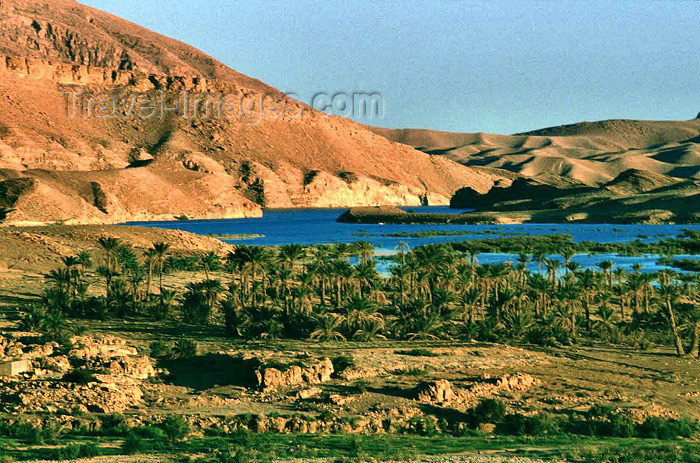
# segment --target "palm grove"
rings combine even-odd
[[[680,356],[697,357],[700,345],[700,298],[698,273],[680,274],[669,270],[646,274],[639,264],[627,271],[608,261],[600,261],[595,269],[583,269],[572,260],[578,249],[543,236],[538,243],[525,240],[515,261],[481,266],[477,256],[489,244],[487,240],[422,246],[412,250],[402,242],[386,277],[378,274],[372,244],[365,242],[307,247],[291,244],[278,247],[238,246],[225,257],[214,254],[182,255],[171,252],[168,243],[154,243],[151,248],[140,252],[115,238],[107,237],[98,240],[96,252],[62,257],[62,266],[46,275],[48,285],[39,304],[27,309],[22,320],[25,328],[40,330],[52,338],[65,337],[74,326],[66,319],[98,319],[128,317],[148,317],[190,324],[223,326],[229,336],[245,339],[275,338],[362,341],[382,339],[472,339],[495,342],[526,342],[544,345],[566,345],[575,342],[598,341],[638,345],[653,342],[672,345]],[[178,271],[190,271],[205,277],[178,290],[164,284],[164,275]],[[700,237],[689,232],[681,242],[697,248]]]

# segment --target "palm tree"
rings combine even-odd
[[[558,260],[546,258],[545,263],[547,271],[547,275],[550,280],[553,287],[556,288],[557,284],[558,276],[558,272],[561,264]]]
[[[113,277],[117,274],[117,268],[119,256],[119,250],[122,245],[121,241],[117,238],[111,237],[100,237],[97,242],[104,252],[105,265],[104,274],[106,281],[107,295],[110,295]]]
[[[480,299],[479,291],[475,288],[470,288],[462,294],[463,316],[463,320],[471,325],[474,321],[474,314],[476,305]]]
[[[664,303],[664,306],[674,340],[676,351],[679,356],[685,356],[685,349],[680,334],[675,309],[675,305],[679,295],[678,287],[673,275],[670,271],[664,270],[659,273],[659,293]]]
[[[526,279],[527,271],[527,265],[531,260],[531,256],[527,254],[520,253],[517,259],[518,265],[517,267],[520,273],[519,286],[524,287]]]
[[[273,256],[267,248],[259,246],[251,246],[243,249],[244,255],[243,259],[250,268],[252,281],[253,285],[257,282],[257,278],[260,273],[261,276],[261,288],[264,288],[265,284],[265,268]],[[256,304],[258,299],[257,293],[253,293],[253,303]]]
[[[562,257],[564,258],[565,262],[564,261],[564,266],[568,276],[569,268],[569,264],[571,263],[571,259],[576,255],[576,253],[575,249],[571,248],[566,248],[562,253]]]
[[[54,287],[59,293],[64,295],[64,297],[68,295],[70,288],[71,281],[71,277],[70,272],[66,269],[61,268],[52,270],[45,275],[45,279],[53,283]]]
[[[205,272],[205,279],[210,281],[210,272],[216,270],[220,265],[220,258],[215,252],[209,252],[201,256],[201,260],[203,268]]]
[[[570,261],[572,262],[568,262],[565,266],[567,271],[567,275],[569,276],[569,281],[573,281],[574,280],[576,275],[581,269],[581,265],[576,262]]]
[[[370,294],[379,278],[379,275],[376,270],[374,260],[367,260],[360,263],[354,267],[354,276],[360,287],[360,295]]]
[[[358,241],[352,244],[355,251],[359,256],[360,262],[365,263],[373,259],[374,253],[374,246],[370,243],[366,241]]]
[[[152,250],[153,249],[149,249],[144,252],[146,271],[147,271],[146,294],[149,298],[151,294],[151,288],[155,263],[155,256]]]
[[[444,325],[444,321],[438,312],[426,301],[422,299],[413,299],[404,306],[400,308],[399,318],[397,324],[398,331],[402,332],[409,339],[428,339],[426,338],[437,339]]]
[[[533,258],[537,263],[538,273],[542,275],[543,274],[542,270],[547,258],[547,254],[541,251],[537,251],[533,256]]]
[[[586,320],[586,326],[589,332],[591,328],[591,312],[592,302],[596,295],[596,291],[598,287],[598,281],[597,274],[590,269],[587,269],[578,274],[578,283],[580,286],[584,295],[583,304]]]
[[[346,340],[340,330],[343,321],[342,317],[335,314],[320,315],[316,320],[317,324],[317,328],[310,334],[310,338],[325,341],[333,341]]]
[[[612,289],[612,270],[614,266],[614,262],[609,260],[605,260],[600,262],[596,264],[603,272],[607,279],[607,283],[608,289]]]
[[[547,311],[548,298],[548,294],[551,288],[551,286],[547,279],[542,276],[540,272],[536,274],[530,274],[528,281],[528,285],[533,294],[533,298],[535,302],[535,312],[537,316],[544,317]]]
[[[177,291],[164,289],[160,295],[159,300],[159,310],[160,318],[166,318],[171,312],[177,298]]]
[[[82,262],[78,256],[62,256],[61,260],[65,267],[66,272],[68,277],[67,280],[67,286],[66,291],[69,296],[74,300],[77,296],[77,290],[79,275],[78,268]]]
[[[634,301],[633,311],[634,315],[640,314],[641,309],[641,305],[642,291],[644,283],[644,277],[640,272],[635,271],[632,275],[630,275],[626,282],[627,289],[632,293]]]
[[[349,337],[355,337],[358,331],[363,331],[372,326],[383,325],[383,317],[377,313],[377,307],[375,303],[366,297],[355,296],[350,298],[344,307],[345,315],[344,319]]]
[[[402,267],[405,267],[406,263],[406,252],[410,249],[408,243],[404,241],[401,241],[393,248],[399,250],[401,257],[401,261]]]
[[[159,291],[162,296],[163,290],[163,282],[164,264],[166,259],[166,255],[170,248],[170,244],[162,242],[155,242],[146,254],[152,256],[155,265],[159,280]],[[149,264],[149,281],[148,286],[150,291],[150,276],[151,268]]]
[[[306,257],[306,249],[304,246],[297,244],[287,244],[279,247],[279,253],[278,257],[281,262],[286,265],[288,269],[293,270],[296,266],[299,261]]]

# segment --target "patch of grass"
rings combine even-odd
[[[624,444],[615,444],[604,448],[592,447],[576,448],[561,454],[568,461],[574,461],[585,463],[614,462],[619,463],[699,463],[700,459],[696,446],[684,444],[657,444],[645,445],[632,441]]]
[[[185,438],[190,433],[190,424],[181,416],[167,416],[161,425],[167,437],[172,441],[179,441]]]
[[[425,376],[430,373],[433,369],[428,365],[423,365],[421,366],[411,366],[395,370],[393,373],[399,376]]]
[[[405,350],[401,350],[395,351],[396,354],[409,356],[422,357],[438,357],[442,355],[442,354],[423,348],[415,348],[413,349]]]
[[[74,460],[82,458],[91,458],[102,455],[100,449],[95,443],[85,443],[87,444],[74,445],[70,445],[58,448],[53,451],[54,454],[52,458],[56,460]]]

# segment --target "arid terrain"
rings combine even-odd
[[[119,223],[138,222],[261,217],[265,208],[349,207],[339,222],[378,224],[512,224],[516,223],[691,224],[700,223],[700,118],[684,121],[612,120],[576,123],[511,135],[370,127],[322,113],[188,45],[71,0],[0,0],[0,463],[27,461],[238,463],[304,462],[329,463],[402,462],[463,463],[699,463],[700,443],[700,230],[692,227],[639,228],[616,240],[591,227],[581,240],[562,232],[516,232],[496,227],[412,227],[382,234],[379,226],[355,227],[309,216],[235,231],[194,221],[196,233]],[[140,118],[124,105],[135,95],[159,95],[171,102],[186,94],[208,99],[218,94],[253,103],[252,115],[181,117],[175,110]],[[69,90],[120,97],[117,117],[102,117],[94,103],[72,105]],[[259,247],[235,241],[281,231],[285,241]],[[472,210],[429,213],[398,207],[435,205]],[[256,117],[270,103],[286,106],[281,115]]]
[[[700,119],[684,121],[652,121],[614,120],[558,126],[515,135],[467,134],[408,129],[398,130],[371,128],[374,132],[394,141],[412,146],[429,154],[442,156],[485,173],[502,177],[487,194],[467,186],[456,193],[451,200],[452,207],[477,209],[461,219],[470,223],[568,222],[619,223],[697,223],[700,219]]]
[[[0,304],[0,452],[5,458],[62,460],[82,457],[87,461],[176,461],[184,456],[199,462],[288,460],[315,461],[442,461],[457,462],[608,461],[604,455],[623,455],[628,450],[666,458],[667,452],[695,453],[694,441],[680,438],[696,433],[699,408],[700,369],[695,346],[679,357],[672,348],[666,323],[661,317],[666,292],[643,289],[648,306],[619,282],[608,288],[606,273],[568,273],[559,280],[530,275],[524,283],[519,269],[475,266],[460,252],[443,259],[441,247],[411,252],[405,259],[426,259],[411,271],[411,279],[426,280],[431,287],[407,289],[399,280],[367,275],[372,266],[363,247],[273,248],[235,247],[214,239],[178,231],[117,226],[62,226],[16,227],[1,229]],[[685,327],[693,321],[689,306],[697,303],[697,289],[676,287],[678,323]],[[465,287],[450,280],[473,287],[461,296],[465,302],[494,285],[504,285],[480,310],[455,302]],[[324,283],[311,284],[313,268],[321,262],[338,269],[328,274],[339,287],[324,296]],[[522,287],[532,294],[511,306],[501,298]],[[599,307],[593,318],[574,307],[591,303]],[[194,309],[211,303],[193,296],[215,297],[205,316]],[[642,276],[615,274],[630,287]],[[622,316],[607,311],[608,301],[622,305]],[[579,285],[595,296],[575,300]],[[344,263],[349,254],[361,259],[354,267]],[[423,291],[433,294],[433,303],[420,302]],[[493,325],[493,308],[504,311]],[[401,305],[404,290],[413,302]],[[401,311],[419,310],[404,320]]]
[[[466,185],[485,192],[493,184],[492,175],[480,173],[443,158],[431,156],[404,145],[392,143],[348,119],[328,117],[294,101],[286,102],[304,116],[264,117],[256,125],[240,118],[186,119],[168,113],[163,117],[68,117],[66,95],[60,93],[56,84],[81,86],[86,92],[128,95],[138,92],[162,91],[167,95],[179,96],[183,91],[221,93],[235,97],[265,95],[280,97],[278,90],[242,75],[193,48],[97,10],[66,0],[34,2],[7,0],[1,5],[0,64],[0,206],[8,211],[6,223],[111,223],[132,220],[172,219],[177,216],[221,218],[259,215],[261,207],[313,207],[376,204],[447,204],[454,190]]]
[[[136,92],[160,92],[173,99],[185,91],[253,99],[266,94],[276,100],[284,98],[276,89],[237,72],[189,46],[94,9],[66,0],[35,2],[9,0],[2,3],[3,20],[0,26],[0,206],[6,224],[24,225],[54,223],[115,223],[127,221],[260,216],[262,207],[331,207],[381,205],[446,205],[459,188],[482,195],[494,187],[507,188],[515,179],[529,179],[562,188],[603,188],[629,169],[673,180],[663,191],[615,196],[612,208],[633,209],[622,221],[683,221],[668,204],[675,195],[693,197],[697,194],[699,121],[640,121],[616,120],[560,126],[516,135],[464,134],[411,129],[397,130],[366,127],[340,117],[329,117],[299,102],[285,100],[292,112],[253,121],[243,118],[184,118],[171,112],[151,118],[127,117],[69,117],[68,94],[60,92],[56,85],[74,85],[86,92],[128,97]],[[501,205],[493,205],[502,221],[589,220],[589,210],[602,208],[586,200],[547,206],[568,211],[550,216],[537,212],[504,217]],[[483,220],[499,220],[487,214]]]

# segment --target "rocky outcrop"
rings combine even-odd
[[[422,402],[437,404],[460,404],[464,407],[472,405],[482,398],[494,396],[506,392],[510,393],[526,391],[539,385],[541,381],[528,374],[515,373],[517,374],[507,374],[497,378],[485,377],[481,380],[466,384],[461,388],[455,388],[448,380],[420,383],[414,390],[413,397]]]
[[[378,221],[387,221],[400,220],[409,213],[395,206],[377,206],[375,207],[356,207],[349,209],[341,214],[337,219],[338,222],[349,223],[375,223]]]
[[[420,401],[432,403],[442,403],[449,402],[457,398],[457,395],[453,389],[451,383],[447,380],[438,380],[438,381],[427,383],[422,383],[416,387],[416,398]]]
[[[256,371],[257,385],[267,391],[272,391],[307,384],[316,384],[329,381],[334,370],[331,360],[326,358],[315,364],[308,367],[304,367],[297,365],[291,365],[282,370],[276,367],[264,367]]]
[[[96,338],[88,336],[72,338],[74,348],[65,355],[58,352],[56,343],[26,345],[7,338],[0,338],[0,375],[10,377],[5,380],[0,379],[0,391],[2,395],[13,399],[2,403],[0,407],[3,411],[12,413],[25,412],[89,411],[103,413],[122,412],[127,409],[141,404],[143,398],[142,381],[154,377],[157,373],[148,357],[140,355],[122,339],[111,336]],[[9,358],[13,360],[2,361]]]

